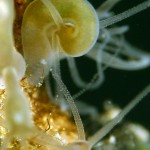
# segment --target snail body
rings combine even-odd
[[[57,53],[71,57],[76,57],[81,56],[87,53],[95,43],[97,39],[99,31],[99,25],[98,18],[94,9],[86,0],[76,0],[78,1],[66,0],[63,1],[59,0],[34,0],[28,7],[25,12],[23,20],[22,29],[22,39],[24,55],[26,61],[28,65],[28,70],[31,78],[33,75],[35,78],[33,82],[38,83],[42,75],[47,75],[51,66],[53,66],[54,62],[57,57],[56,56]]]

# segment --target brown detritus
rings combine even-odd
[[[16,13],[15,14],[14,29],[14,36],[15,46],[18,51],[23,54],[22,46],[21,33],[21,28],[23,15],[25,10],[29,3],[29,2],[26,1],[28,0],[16,0],[14,1],[15,3],[15,9]]]

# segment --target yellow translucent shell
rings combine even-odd
[[[56,8],[63,19],[64,23],[68,23],[68,26],[62,26],[58,34],[60,41],[60,43],[65,53],[72,56],[79,56],[84,54],[91,49],[97,38],[99,30],[99,24],[97,16],[92,6],[85,0],[51,0],[51,1]],[[24,26],[24,29],[27,25],[28,29],[30,26],[40,32],[45,30],[48,25],[49,27],[47,31],[49,32],[53,32],[54,28],[54,21],[50,13],[40,0],[35,0],[27,9],[25,13],[24,19],[24,23],[27,22],[28,24]],[[30,41],[30,45],[34,42],[38,45],[40,45],[40,41],[36,40],[36,35],[33,37],[29,37],[31,35],[22,35],[28,37]],[[73,27],[69,26],[69,23],[74,25],[73,26]],[[42,44],[40,47],[41,47],[42,50]],[[49,34],[51,33],[46,33]]]
[[[53,62],[56,56],[56,50],[58,53],[58,50],[64,54],[73,57],[75,57],[83,55],[89,51],[95,43],[97,39],[99,32],[99,23],[98,18],[94,9],[88,1],[84,0],[45,0],[51,2],[62,19],[62,23],[58,24],[56,23],[57,17],[56,19],[51,16],[58,16],[50,13],[56,13],[52,11],[49,11],[48,6],[43,3],[44,0],[34,0],[28,7],[25,12],[23,19],[22,28],[22,38],[24,55],[27,63],[29,66],[30,73],[42,64],[39,63],[44,62],[45,65],[44,72],[48,70],[53,64]]]
[[[61,16],[66,23],[71,23],[75,26],[71,28],[71,26],[65,26],[61,28],[61,29],[58,33],[60,40],[61,45],[63,49],[68,55],[75,56],[80,56],[88,52],[95,43],[96,42],[99,31],[99,24],[97,16],[94,9],[93,8],[86,0],[52,0],[53,3],[61,15]]]

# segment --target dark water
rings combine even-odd
[[[109,98],[116,104],[123,107],[147,85],[150,83],[150,66],[149,68],[136,71],[125,71],[108,68],[104,73],[105,75],[105,80],[102,86],[96,90],[89,91],[84,94],[77,99],[79,99],[89,104],[98,108],[101,113],[103,106],[102,108],[103,101]],[[126,39],[132,44],[136,46],[144,51],[150,52],[150,7],[149,10],[146,10],[130,18],[118,23],[118,25],[124,25],[126,24],[130,26],[130,30],[125,35]],[[144,124],[146,127],[150,128],[150,94],[127,116],[127,119]],[[95,71],[95,62],[84,57],[77,59],[77,64],[82,77],[87,81],[91,81],[90,80]],[[62,61],[62,73],[63,79],[69,90],[73,94],[80,90],[80,89],[75,86],[69,74],[68,69],[66,65],[66,61]],[[113,10],[116,14],[134,6],[139,3],[144,1],[142,0],[138,0],[134,1],[128,0],[123,0],[115,6]],[[90,0],[96,9],[102,2],[102,0]]]

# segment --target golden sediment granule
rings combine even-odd
[[[0,90],[0,145],[1,143],[5,137],[5,136],[7,133],[7,131],[5,127],[3,126],[5,126],[4,123],[5,118],[4,115],[4,106],[5,94],[5,90]]]
[[[31,86],[26,79],[24,79],[21,81],[21,85],[23,88],[26,95],[30,101],[31,107],[32,113],[33,111],[33,116],[34,124],[39,128],[49,134],[57,138],[61,141],[65,143],[69,143],[74,141],[77,140],[78,137],[76,128],[74,123],[70,116],[67,112],[62,112],[59,106],[50,102],[49,98],[44,87],[43,86],[39,87]]]
[[[47,134],[52,136],[59,140],[63,143],[67,144],[77,140],[78,137],[76,127],[72,120],[70,115],[66,112],[62,112],[59,106],[51,103],[44,87],[36,87],[29,84],[26,78],[24,78],[20,83],[21,87],[22,87],[24,92],[28,99],[30,104],[33,117],[33,121],[36,127],[38,128]],[[4,126],[0,126],[0,142],[2,143],[8,131],[5,125],[4,109],[5,91],[1,89],[0,94],[0,120],[2,125]],[[19,144],[20,146],[19,140],[15,139],[15,141],[14,139],[9,147],[11,148],[15,148],[19,149]],[[32,147],[33,144],[33,147],[38,146],[31,140],[27,142],[29,142]]]

